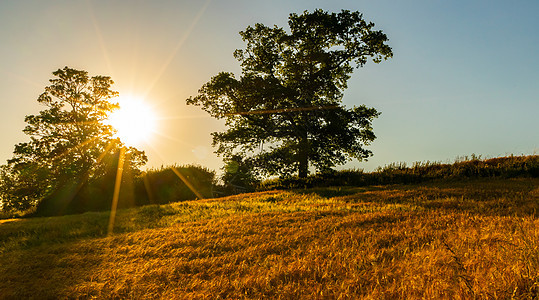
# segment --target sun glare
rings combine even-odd
[[[116,136],[124,143],[129,146],[139,146],[150,139],[156,130],[156,117],[151,107],[144,100],[131,97],[117,99],[120,107],[109,116],[108,123],[117,130]]]

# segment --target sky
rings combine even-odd
[[[307,0],[208,0],[196,1],[132,0],[1,0],[0,8],[0,164],[11,158],[15,144],[30,140],[23,132],[25,115],[36,114],[44,108],[36,100],[53,77],[52,72],[65,66],[88,71],[90,76],[103,75],[111,76],[121,97],[131,96],[145,99],[158,117],[157,134],[147,143],[138,147],[146,152],[149,160],[146,167],[153,168],[174,164],[198,164],[219,172],[223,161],[213,153],[210,132],[224,130],[222,122],[213,119],[198,107],[187,106],[184,101],[221,70],[241,74],[239,64],[233,57],[234,50],[245,47],[238,32],[256,23],[286,27],[288,15],[318,8],[335,13],[343,9],[360,12],[388,36],[395,57],[378,64],[370,63],[354,71],[342,101],[348,107],[365,104],[383,113],[373,124],[377,138],[368,148],[375,154],[367,162],[352,161],[341,167],[370,170],[395,162],[437,161],[451,162],[460,157],[476,154],[485,158],[501,156],[539,154],[539,34],[538,1],[458,0],[392,0],[335,0],[329,1]]]

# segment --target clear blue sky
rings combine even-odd
[[[210,118],[197,107],[186,107],[185,99],[195,94],[202,84],[221,71],[240,72],[232,52],[244,46],[237,32],[254,23],[285,26],[289,13],[320,8],[331,11],[358,10],[387,34],[395,55],[393,59],[379,64],[369,64],[354,72],[343,102],[348,106],[366,104],[383,112],[373,125],[378,139],[369,147],[375,154],[368,162],[352,162],[345,166],[370,169],[393,162],[452,161],[457,157],[474,153],[488,157],[539,153],[539,33],[539,1],[446,1],[440,0],[382,1],[341,0],[325,1],[257,1],[249,0],[178,1],[3,0],[0,4],[0,123],[1,129],[0,158],[2,162],[11,157],[14,144],[29,140],[23,133],[25,115],[38,113],[41,109],[36,100],[56,69],[68,66],[89,71],[90,75],[111,75],[120,94],[144,95],[162,118],[158,126],[161,134],[155,137],[151,145],[141,146],[149,155],[149,166],[196,163],[218,170],[222,161],[212,153],[210,132],[222,130],[222,124]]]

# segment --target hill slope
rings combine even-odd
[[[539,297],[539,179],[482,180],[359,188],[349,187],[267,192],[241,195],[226,198],[161,205],[118,211],[114,235],[107,236],[108,213],[89,213],[73,216],[16,220],[0,224],[0,298],[181,298],[374,298],[379,299],[410,298],[525,298]]]

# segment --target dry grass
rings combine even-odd
[[[105,236],[108,214],[94,213],[56,218],[38,218],[0,224],[0,298],[106,298],[151,299],[155,298],[200,299],[276,298],[287,299],[393,299],[397,298],[494,299],[534,299],[539,297],[539,179],[517,179],[435,183],[420,185],[356,188],[335,188],[257,193],[213,200],[195,201],[119,211],[115,236]]]

